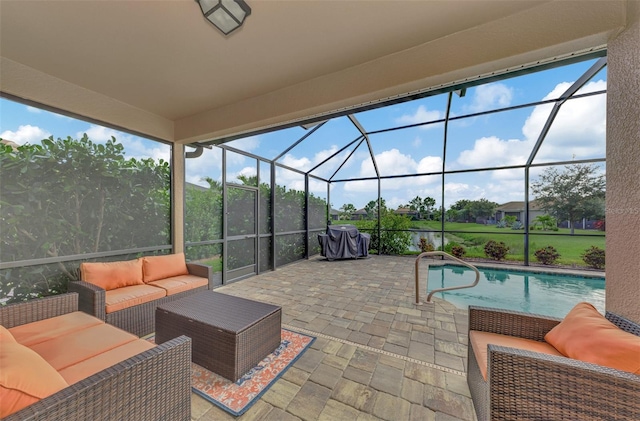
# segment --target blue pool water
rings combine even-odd
[[[591,278],[574,276],[501,269],[478,268],[481,274],[480,281],[475,287],[433,294],[436,297],[442,298],[460,308],[466,308],[470,305],[500,308],[563,318],[577,302],[586,301],[594,305],[600,312],[604,313],[605,295],[605,278]],[[438,288],[472,284],[476,274],[470,269],[453,265],[430,266],[428,274],[428,291]],[[420,282],[424,282],[423,276]]]

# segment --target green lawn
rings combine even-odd
[[[221,272],[222,270],[222,257],[218,256],[216,256],[209,259],[201,260],[197,262],[212,267],[214,273]]]
[[[446,238],[464,246],[466,250],[466,257],[474,257],[485,258],[484,245],[488,240],[502,241],[509,247],[510,251],[506,260],[524,261],[524,231],[507,228],[497,228],[493,225],[486,225],[471,223],[445,223],[445,229],[452,231],[465,231],[467,232],[446,233]],[[530,261],[535,263],[536,259],[533,254],[537,249],[548,246],[556,247],[560,255],[557,263],[565,265],[575,264],[581,266],[587,266],[580,257],[590,246],[594,246],[605,249],[605,233],[601,231],[585,230],[575,230],[575,234],[586,234],[590,237],[578,236],[567,236],[558,234],[570,234],[570,229],[560,229],[556,231],[530,231]],[[428,229],[437,231],[441,229],[441,223],[437,221],[412,221],[412,229]]]

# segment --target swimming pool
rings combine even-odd
[[[531,272],[506,269],[498,269],[478,268],[481,274],[480,281],[475,287],[433,294],[435,297],[442,298],[460,308],[466,308],[470,305],[501,308],[557,317],[563,317],[577,302],[586,301],[594,305],[600,312],[604,313],[605,295],[605,278],[591,278],[558,274]],[[428,274],[428,291],[439,288],[471,284],[475,278],[475,273],[470,269],[454,265],[430,266]]]

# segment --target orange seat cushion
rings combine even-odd
[[[175,254],[156,256],[142,257],[143,265],[144,282],[147,283],[176,276],[189,274],[185,259],[184,252]]]
[[[479,367],[484,379],[487,380],[488,362],[488,350],[487,346],[490,344],[506,347],[559,356],[563,355],[548,343],[505,335],[471,330],[469,333],[469,341],[473,348],[474,354]]]
[[[9,330],[17,342],[29,347],[39,343],[90,327],[95,325],[104,324],[104,322],[97,318],[80,311],[77,311],[59,316],[46,319],[14,327]]]
[[[640,374],[640,337],[624,331],[609,321],[589,303],[583,302],[576,305],[561,322],[545,335],[545,340],[552,345],[561,353],[567,357],[637,374]]]
[[[142,304],[162,298],[166,296],[166,292],[164,289],[148,285],[136,285],[107,291],[105,295],[106,307],[106,313],[110,313],[137,305]]]
[[[147,285],[152,285],[166,290],[168,296],[200,287],[208,285],[208,280],[209,279],[193,275],[182,275],[151,282]]]
[[[91,283],[108,291],[121,287],[144,284],[142,274],[142,263],[141,259],[128,261],[108,262],[82,263],[80,266],[81,276],[82,280]]]
[[[154,347],[155,345],[148,341],[139,339],[133,341],[117,347],[75,364],[63,369],[59,372],[66,382],[71,385],[103,370],[113,366],[131,357]]]
[[[55,369],[59,371],[117,347],[133,341],[138,340],[138,337],[108,324],[104,323],[51,339],[29,347],[37,353]]]
[[[31,349],[16,342],[8,341],[3,341],[0,347],[0,418],[3,418],[63,389],[69,385],[58,372],[39,355]]]
[[[16,340],[8,329],[1,325],[0,326],[0,343],[7,342],[16,342]]]

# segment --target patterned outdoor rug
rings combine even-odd
[[[282,341],[280,345],[274,352],[270,354],[255,367],[234,383],[192,362],[191,370],[193,391],[220,408],[235,416],[241,415],[251,407],[286,371],[304,352],[314,341],[315,337],[288,330],[282,329]],[[154,337],[152,335],[146,339],[153,341]]]

